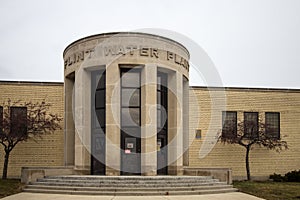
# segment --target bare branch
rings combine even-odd
[[[266,124],[262,121],[262,117],[259,117],[257,112],[251,112],[248,120],[242,120],[235,123],[231,121],[227,121],[229,125],[227,125],[225,131],[223,130],[221,135],[218,139],[224,144],[237,144],[242,146],[246,148],[246,160],[245,158],[246,163],[247,179],[250,180],[250,175],[249,154],[252,145],[257,145],[261,147],[264,147],[271,150],[275,150],[279,152],[283,150],[288,149],[288,145],[286,141],[281,140],[280,136],[275,136],[267,132],[273,130],[269,128],[267,130],[266,127],[272,127],[270,124]],[[230,128],[229,124],[230,125],[236,124],[236,130],[235,127]],[[235,130],[237,133],[233,134]]]
[[[3,112],[2,129],[0,133],[0,144],[4,147],[6,154],[7,158],[9,154],[14,148],[18,143],[31,139],[35,140],[36,138],[40,138],[44,135],[53,133],[56,129],[62,129],[61,124],[63,118],[55,114],[51,113],[50,110],[51,105],[44,100],[40,102],[26,102],[22,103],[21,100],[13,101],[9,99],[2,104]],[[6,177],[7,168],[3,170],[3,177]],[[7,167],[9,159],[5,159],[6,164],[5,166]]]

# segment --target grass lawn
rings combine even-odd
[[[261,182],[249,181],[251,182],[245,181],[235,181],[233,185],[242,192],[246,193],[262,198],[269,200],[300,200],[300,183],[284,182],[270,182],[272,181]]]
[[[18,193],[22,191],[22,189],[23,183],[22,185],[19,179],[10,179],[4,180],[0,179],[0,198],[4,198],[3,197]]]
[[[272,182],[268,181],[264,182],[248,181],[235,181],[233,184],[235,188],[239,189],[242,192],[250,194],[259,197],[269,200],[300,200],[300,183],[282,182]],[[24,185],[20,183],[20,180],[16,179],[12,179],[4,180],[0,179],[0,198],[11,195],[21,192]]]

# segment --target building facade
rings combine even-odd
[[[67,150],[66,159],[67,165],[74,165],[77,170],[91,172],[91,174],[108,175],[136,174],[147,175],[168,174],[179,175],[183,174],[184,157],[183,150],[187,149],[188,139],[188,100],[189,54],[185,47],[172,40],[154,35],[138,33],[111,33],[91,36],[77,41],[68,46],[64,52],[65,70],[65,91],[66,99],[65,103],[66,113],[65,118]]]
[[[224,111],[236,113],[237,121],[241,121],[245,119],[245,114],[250,113],[257,114],[259,119],[265,122],[270,113],[279,116],[278,121],[279,136],[282,140],[286,141],[289,149],[278,152],[257,146],[254,146],[250,153],[250,166],[252,178],[263,179],[268,179],[269,175],[274,173],[283,174],[293,170],[299,170],[300,166],[300,159],[299,155],[300,149],[299,145],[300,141],[299,121],[300,113],[300,90],[286,89],[250,88],[217,88],[195,87],[190,87],[190,93],[195,93],[196,99],[190,100],[190,121],[194,119],[193,107],[198,107],[200,112],[200,118],[198,127],[192,127],[190,124],[190,131],[189,166],[194,167],[209,168],[213,167],[220,168],[228,167],[232,169],[232,174],[234,179],[245,179],[246,175],[245,162],[246,149],[240,145],[226,144],[218,142],[214,145],[210,152],[203,158],[200,154],[200,150],[206,140],[211,141],[210,137],[214,137],[215,135],[206,136],[211,128],[215,133],[220,133],[222,126],[222,114]],[[211,93],[223,93],[225,90],[226,106],[221,108],[216,107],[219,119],[212,121],[211,110],[212,104]],[[196,138],[196,131],[201,129],[202,135],[201,139]]]
[[[32,167],[49,166],[47,167],[64,166],[64,129],[60,130],[56,130],[54,134],[49,135],[45,135],[41,138],[36,138],[36,140],[30,140],[17,144],[15,148],[10,153],[8,169],[8,177],[19,178],[21,174],[21,168],[25,166]],[[62,117],[64,114],[64,88],[63,83],[52,83],[30,82],[10,82],[0,81],[0,111],[3,106],[3,104],[9,100],[13,102],[20,101],[20,103],[29,102],[41,102],[45,100],[52,105],[50,108],[50,112],[55,113]],[[2,173],[4,158],[4,149],[2,145],[0,147],[0,169]],[[63,128],[63,123],[61,125]]]
[[[245,167],[245,149],[237,145],[221,144],[217,139],[222,130],[226,116],[233,116],[236,121],[242,120],[249,115],[255,115],[262,120],[273,120],[277,135],[288,143],[289,149],[280,153],[255,146],[250,155],[250,166],[253,177],[265,178],[274,173],[283,173],[300,168],[300,127],[299,123],[300,113],[300,90],[294,89],[219,88],[197,87],[189,87],[189,53],[185,47],[175,41],[159,36],[141,33],[111,33],[91,36],[75,41],[64,50],[64,60],[65,78],[64,83],[0,82],[1,101],[12,99],[24,101],[40,101],[44,99],[53,105],[50,110],[64,117],[64,131],[58,129],[53,135],[46,135],[41,139],[20,143],[12,152],[10,160],[8,177],[20,177],[21,167],[42,167],[47,166],[72,168],[77,174],[108,175],[183,175],[185,169],[204,168],[231,168],[234,179],[242,179],[246,176]],[[1,163],[4,156],[0,156]]]

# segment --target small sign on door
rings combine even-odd
[[[125,154],[131,154],[131,150],[129,149],[125,149]]]
[[[134,145],[133,143],[127,143],[127,148],[129,149],[133,149]]]
[[[162,144],[161,139],[157,139],[157,151],[160,151],[161,149]]]

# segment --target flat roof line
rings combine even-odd
[[[217,90],[241,90],[245,91],[247,90],[251,91],[255,90],[264,91],[284,91],[289,92],[287,91],[296,92],[300,92],[300,87],[299,89],[295,88],[265,88],[247,87],[225,87],[211,86],[213,87],[207,86],[189,86],[190,89],[198,89]],[[4,80],[0,80],[0,84],[26,84],[45,85],[64,85],[64,82],[55,81],[55,82],[34,81],[16,81]]]
[[[64,85],[64,82],[49,82],[33,81],[14,81],[0,80],[0,84],[28,84],[43,85]]]
[[[268,88],[246,87],[224,87],[212,86],[214,87],[206,86],[190,86],[191,89],[196,89],[219,90],[243,90],[243,91],[247,90],[251,91],[255,90],[264,91],[287,91],[285,92],[291,91],[296,92],[300,92],[300,87],[299,89],[295,88]]]

